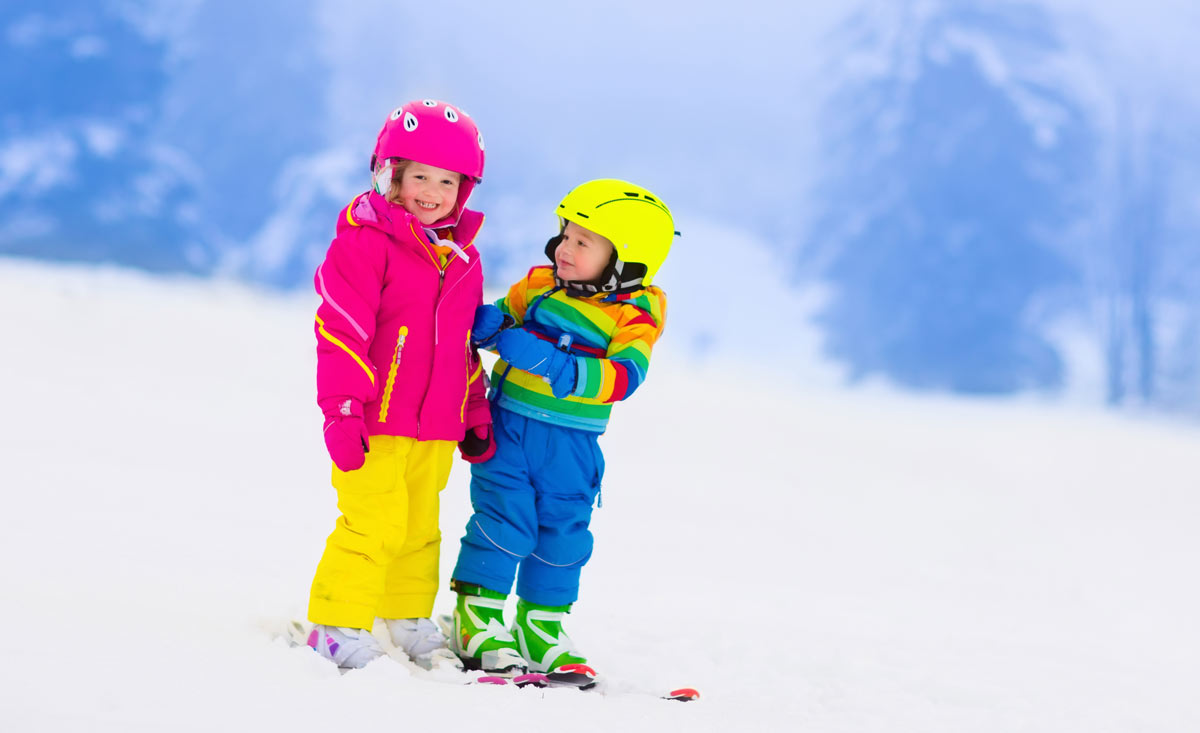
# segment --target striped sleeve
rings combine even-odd
[[[496,301],[495,305],[503,312],[513,317],[517,325],[521,325],[524,321],[525,312],[528,306],[527,294],[530,287],[530,279],[537,268],[532,268],[526,277],[511,286],[506,296]]]
[[[645,379],[653,347],[662,332],[665,320],[666,295],[656,288],[649,288],[648,310],[635,306],[625,307],[609,343],[606,357],[576,356],[577,376],[576,385],[572,395],[605,403],[621,401],[631,396]]]

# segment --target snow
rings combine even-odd
[[[1200,428],[1025,401],[974,401],[908,396],[880,389],[808,388],[791,376],[711,365],[695,370],[666,334],[645,387],[614,412],[603,500],[592,524],[598,544],[568,629],[616,688],[609,694],[450,685],[428,681],[388,658],[343,676],[307,650],[286,647],[272,632],[304,612],[308,583],[336,514],[313,394],[312,296],[273,296],[229,284],[0,259],[0,308],[7,314],[0,386],[5,527],[0,536],[6,640],[0,652],[0,719],[9,731],[434,730],[467,728],[539,730],[1073,731],[1183,731],[1200,729],[1194,693],[1200,680],[1200,592],[1197,588]],[[468,511],[465,464],[458,464],[443,497],[443,577],[448,574]],[[680,705],[639,693],[686,685],[701,689],[700,702]],[[451,595],[441,592],[437,610],[449,611]]]

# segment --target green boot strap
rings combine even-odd
[[[573,604],[569,604],[557,606],[550,606],[538,604],[519,598],[517,606],[519,615],[523,609],[530,609],[544,612],[555,613],[569,613]]]
[[[502,600],[507,599],[507,593],[498,592],[484,587],[452,579],[450,585],[451,590],[460,595],[477,596],[487,598]]]

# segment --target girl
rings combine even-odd
[[[383,619],[395,645],[426,669],[454,658],[430,617],[437,587],[440,539],[438,493],[447,483],[454,447],[470,428],[473,438],[460,446],[467,461],[485,460],[494,449],[481,366],[469,339],[474,313],[482,301],[482,270],[473,242],[484,216],[464,207],[484,169],[483,136],[465,112],[439,100],[413,101],[393,111],[381,130],[371,159],[374,189],[358,196],[339,214],[336,235],[313,281],[322,301],[316,313],[318,403],[324,414],[324,439],[333,462],[332,479],[341,513],[313,579],[308,617],[315,625],[307,644],[343,668],[358,668],[385,653],[370,631],[377,617]]]

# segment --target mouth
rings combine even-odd
[[[440,204],[434,203],[429,203],[418,200],[416,201],[417,206],[423,209],[428,210],[434,210],[439,208]]]

